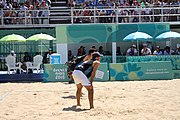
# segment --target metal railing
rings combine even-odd
[[[156,7],[148,8],[128,8],[124,7],[114,8],[100,9],[96,7],[92,8],[77,9],[72,7],[68,9],[65,10],[67,11],[63,13],[63,11],[57,10],[9,10],[5,10],[1,9],[0,14],[0,26],[1,28],[5,27],[17,27],[21,26],[28,27],[28,26],[32,27],[36,27],[41,26],[39,27],[48,26],[55,26],[56,22],[52,23],[52,25],[50,21],[55,20],[59,21],[63,19],[64,20],[69,20],[70,24],[81,23],[133,23],[141,23],[152,22],[152,23],[156,22],[160,22],[175,23],[179,24],[180,18],[180,8],[179,6],[177,7],[162,7],[154,8]],[[37,13],[41,12],[40,11],[47,14],[43,15],[38,15]],[[66,15],[58,15],[58,13],[64,14]],[[57,17],[56,15],[57,12]]]

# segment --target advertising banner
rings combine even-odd
[[[109,66],[110,74],[110,80],[158,80],[171,79],[173,78],[172,65],[170,61],[162,61],[160,62],[135,62],[119,63],[113,64],[112,62]]]
[[[67,75],[67,66],[64,64],[44,64],[44,82],[65,82],[69,81],[69,79]]]
[[[64,64],[45,64],[44,67],[44,82],[68,82],[69,80],[68,76],[67,75],[67,66]],[[96,81],[108,81],[109,79],[109,74],[108,67],[107,63],[101,63],[96,73],[95,80]]]
[[[109,79],[109,72],[107,63],[101,63],[97,71],[96,72],[95,81],[108,81]]]

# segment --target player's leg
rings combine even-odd
[[[76,96],[77,102],[77,106],[81,106],[80,101],[81,94],[82,88],[83,87],[81,83],[76,85],[77,87]]]
[[[90,109],[94,108],[93,100],[94,98],[94,90],[92,85],[90,86],[85,86],[85,87],[88,91],[88,96],[90,107]]]

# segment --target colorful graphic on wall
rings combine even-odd
[[[158,80],[165,79],[172,79],[172,67],[171,62],[167,62],[169,61],[165,62],[149,62],[148,64],[145,62],[138,63],[136,62],[118,63],[114,64],[115,63],[111,63],[109,64],[110,76],[110,80],[147,80],[160,79]]]
[[[56,34],[57,44],[70,43],[95,43],[114,42],[118,42],[123,41],[123,38],[129,34],[133,32],[138,32],[136,31],[143,32],[144,32],[150,35],[154,38],[158,35],[163,32],[169,31],[170,29],[169,24],[165,23],[159,23],[155,24],[151,23],[152,24],[102,24],[76,25],[60,25],[56,27]]]

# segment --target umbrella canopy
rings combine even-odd
[[[26,39],[26,41],[40,41],[41,43],[41,56],[42,54],[42,41],[49,40],[47,41],[55,40],[55,38],[50,35],[41,33],[39,34],[37,34],[33,35]]]
[[[15,34],[11,34],[11,35],[4,36],[4,37],[0,39],[0,42],[22,42],[26,41],[26,37],[25,39],[23,36]]]
[[[11,35],[4,36],[4,37],[0,39],[0,42],[4,42],[5,43],[9,42],[13,43],[13,51],[14,49],[14,43],[17,42],[25,42],[26,40],[27,39],[23,37],[23,36],[15,34],[9,34]]]
[[[132,33],[126,36],[123,40],[126,41],[136,41],[137,43],[137,50],[139,50],[139,45],[138,41],[145,41],[152,40],[152,36],[149,35],[149,34],[142,32],[135,32],[133,33]],[[139,51],[138,54],[139,56]]]
[[[156,39],[159,39],[157,40],[162,39],[160,40],[167,39],[165,40],[169,39],[169,40],[173,39],[180,38],[180,33],[175,32],[171,31],[167,32],[165,32],[157,36]]]
[[[50,35],[41,33],[42,34],[37,34],[33,35],[28,38],[27,37],[27,41],[32,41],[45,40],[55,40],[55,38]]]
[[[126,36],[123,40],[126,41],[136,41],[139,40],[137,41],[151,40],[152,38],[153,37],[148,34],[143,32],[135,32],[133,33],[132,33]]]

